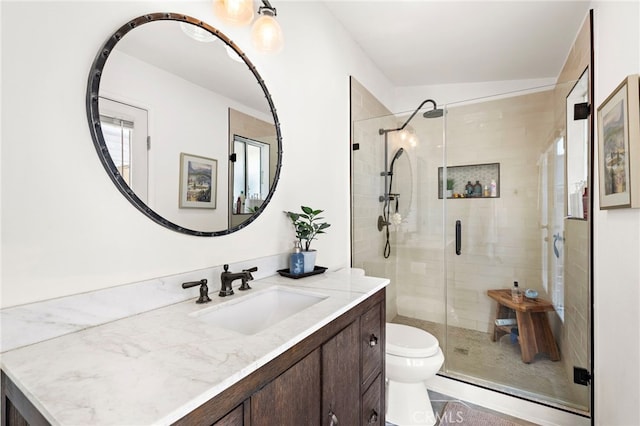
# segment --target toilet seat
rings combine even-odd
[[[400,324],[386,323],[386,353],[392,355],[414,358],[430,357],[436,355],[439,349],[439,342],[433,335],[423,330]]]

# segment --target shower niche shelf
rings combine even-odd
[[[453,180],[453,189],[450,195],[448,190],[446,199],[470,199],[493,198],[499,198],[501,185],[500,182],[500,163],[487,163],[483,164],[476,164],[456,166],[447,166],[447,181]],[[473,186],[478,181],[483,189],[480,195],[474,194],[466,195],[465,187],[469,181]],[[443,199],[443,167],[438,167],[438,198]],[[496,191],[495,196],[491,196],[490,188],[492,179],[496,181]],[[485,195],[485,185],[489,192],[489,195]]]

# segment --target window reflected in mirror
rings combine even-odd
[[[101,118],[101,125],[106,145],[116,168],[128,185],[131,186],[130,171],[130,149],[132,141],[133,126],[132,122],[102,115]]]
[[[113,163],[127,185],[134,190],[136,194],[143,202],[148,203],[148,147],[148,112],[144,109],[106,98],[99,97],[101,128],[107,149]]]
[[[233,196],[235,201],[234,214],[245,214],[255,212],[262,204],[269,190],[268,178],[269,174],[270,152],[270,145],[265,143],[240,136],[234,134],[234,148],[235,160],[233,168]]]

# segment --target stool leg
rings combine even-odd
[[[495,319],[501,319],[509,317],[510,310],[508,307],[501,305],[498,301],[497,306]],[[493,327],[492,340],[494,342],[507,333],[499,329],[494,321]]]
[[[532,321],[535,332],[536,350],[539,353],[544,352],[548,353],[550,360],[555,361],[561,360],[558,348],[549,323],[547,312],[540,312],[538,313],[532,313]]]

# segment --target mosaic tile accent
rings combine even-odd
[[[453,193],[465,194],[465,187],[469,181],[472,185],[478,181],[484,189],[485,186],[490,187],[491,180],[495,180],[497,192],[495,198],[500,198],[500,163],[492,163],[488,164],[481,164],[458,166],[451,166],[447,167],[447,179],[454,179]],[[439,194],[439,198],[442,198],[442,181],[443,167],[438,167]]]

